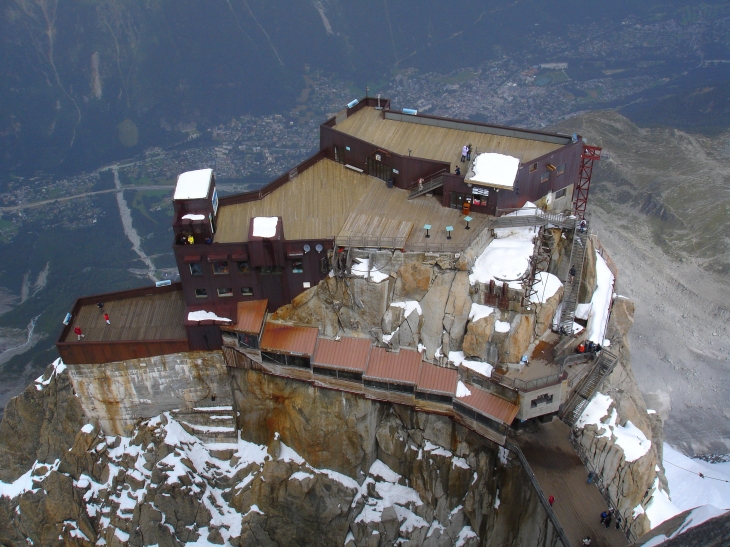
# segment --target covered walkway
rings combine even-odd
[[[546,497],[555,496],[553,510],[573,547],[581,547],[583,538],[587,536],[592,538],[591,547],[623,547],[629,544],[622,530],[615,530],[614,522],[608,530],[600,522],[600,513],[608,508],[597,487],[587,484],[587,471],[569,440],[570,429],[567,425],[555,418],[551,423],[538,425],[534,430],[520,434],[514,439],[523,452]]]

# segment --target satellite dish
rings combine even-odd
[[[317,244],[315,247],[316,251],[319,253],[323,250],[323,246],[321,244]]]
[[[308,253],[311,249],[312,248],[308,245],[306,243],[303,247],[303,249],[304,253]]]

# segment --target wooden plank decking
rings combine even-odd
[[[106,302],[102,311],[94,304],[82,305],[72,320],[71,326],[64,342],[76,341],[77,337],[72,328],[79,325],[85,335],[84,342],[103,341],[179,340],[187,338],[183,324],[185,307],[182,291],[172,291],[167,293],[139,296]],[[105,312],[109,314],[111,325],[106,324],[103,316]]]
[[[287,240],[320,239],[337,236],[355,204],[375,186],[383,183],[379,180],[347,169],[342,165],[327,159],[318,162],[301,173],[295,178],[260,200],[244,203],[222,206],[219,211],[218,226],[214,242],[219,243],[246,242],[248,238],[249,220],[254,217],[263,216],[281,216],[283,220],[284,235]]]
[[[381,112],[372,107],[364,107],[335,126],[337,130],[374,144],[402,155],[408,155],[410,149],[413,156],[432,159],[451,163],[451,170],[459,164],[462,146],[471,143],[474,151],[478,148],[480,152],[494,152],[514,156],[524,163],[561,147],[562,145],[533,140],[487,134],[384,119]]]

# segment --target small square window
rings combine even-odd
[[[566,167],[566,163],[562,164],[557,167],[557,171],[556,175],[559,176],[563,175],[565,173]]]
[[[559,199],[565,196],[566,194],[566,189],[564,188],[555,193],[555,199]]]
[[[304,272],[303,265],[303,261],[299,260],[292,262],[292,273],[302,273]]]
[[[531,164],[529,168],[529,172],[531,173],[537,171],[538,167],[538,163],[536,162],[532,164]]]
[[[547,182],[548,181],[550,176],[550,172],[548,170],[541,175],[540,182],[543,183]]]
[[[243,287],[242,286],[241,291],[242,296],[253,296],[253,288],[251,287]]]
[[[213,273],[216,275],[229,274],[228,261],[221,261],[219,262],[213,262]]]
[[[237,263],[236,261],[236,266],[238,274],[248,274],[249,272],[249,265],[248,261],[238,261]]]
[[[217,291],[219,297],[232,297],[233,295],[233,290],[230,288],[218,288]]]
[[[196,298],[207,298],[207,289],[203,288],[199,288],[201,289],[195,289],[195,294]]]
[[[261,275],[268,275],[273,274],[275,275],[284,273],[283,272],[283,268],[280,266],[262,266],[258,268]]]
[[[202,267],[201,263],[197,262],[189,264],[190,272],[192,276],[202,276],[203,274]]]

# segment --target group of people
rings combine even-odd
[[[622,520],[620,515],[616,512],[614,508],[611,508],[607,511],[603,511],[600,516],[601,518],[601,524],[604,524],[607,529],[609,528],[615,515],[615,528],[620,529],[621,524]]]
[[[103,318],[107,325],[111,325],[110,317],[108,313],[104,311],[104,302],[98,302],[97,307],[103,314]],[[81,341],[85,336],[80,326],[78,325],[74,327],[74,332],[77,337],[77,341]]]
[[[602,349],[601,345],[589,340],[590,341],[580,343],[576,348],[576,353],[582,354],[583,353],[598,353]]]
[[[462,148],[462,153],[460,161],[462,162],[462,163],[466,161],[467,162],[471,160],[472,145],[470,142],[468,145],[464,145]]]

